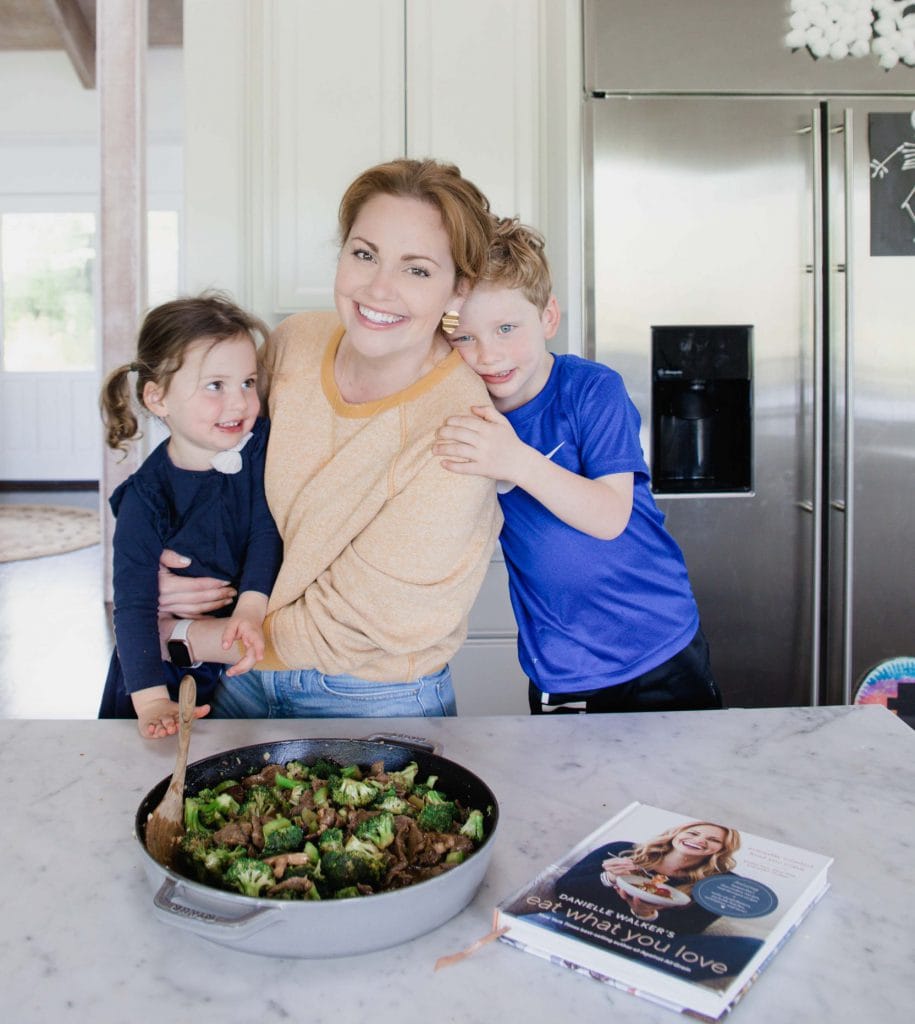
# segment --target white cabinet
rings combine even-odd
[[[271,312],[282,313],[332,306],[332,272],[337,251],[336,211],[344,187],[364,168],[401,155],[452,161],[482,189],[498,212],[538,222],[538,6],[525,0],[357,0],[277,0],[265,7],[264,143],[271,160],[266,168],[264,222],[268,249]]]
[[[185,0],[187,278],[190,288],[221,286],[274,322],[294,310],[332,308],[332,281],[337,250],[336,211],[345,186],[365,167],[402,155],[453,161],[489,198],[495,211],[543,226],[540,54],[543,16],[540,4],[519,0]]]
[[[450,663],[460,715],[529,714],[527,699],[528,681],[517,660],[517,631],[508,595],[508,577],[501,549],[496,549],[479,595],[470,615],[468,639]]]
[[[404,4],[397,0],[278,0],[265,6],[264,153],[268,156],[263,184],[265,199],[263,226],[269,261],[265,268],[271,313],[281,313],[333,307],[332,283],[337,252],[337,205],[347,184],[362,170],[404,152]]]

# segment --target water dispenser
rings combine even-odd
[[[651,463],[653,492],[661,494],[681,493],[688,494],[751,491],[751,420],[752,398],[751,361],[752,326],[696,325],[691,326],[652,326],[652,454]]]

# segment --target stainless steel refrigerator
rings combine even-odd
[[[915,184],[915,96],[900,96],[631,93],[602,89],[587,63],[583,129],[586,142],[586,315],[591,356],[620,370],[642,417],[643,446],[655,476],[656,499],[684,552],[712,653],[713,667],[730,706],[762,706],[847,702],[865,671],[886,657],[915,654],[915,568],[911,538],[915,521],[915,203],[899,202]],[[681,370],[659,365],[658,337],[687,353],[721,344],[725,334],[741,338],[747,355],[741,395],[744,429],[728,420],[706,384],[686,396],[680,457],[693,445],[693,471],[658,484],[665,374],[675,382]],[[713,480],[703,469],[703,444],[732,443],[739,430],[746,473]]]

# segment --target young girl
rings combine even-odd
[[[221,666],[196,661],[179,623],[168,646],[172,661],[163,661],[158,628],[158,561],[163,547],[173,547],[190,557],[184,575],[212,577],[229,582],[238,594],[237,603],[217,614],[230,616],[221,635],[224,647],[241,642],[247,651],[235,671],[249,669],[264,652],[262,627],[268,596],[282,557],[282,545],[264,496],[263,479],[268,423],[259,417],[257,336],[266,337],[267,327],[217,293],[169,302],[148,312],[139,334],[136,361],[112,371],[104,383],[100,402],[109,448],[126,450],[128,441],[138,436],[138,421],[131,404],[130,375],[136,373],[134,392],[138,403],[167,426],[171,436],[154,450],[136,473],[115,489],[109,501],[116,520],[113,548],[115,646],[99,713],[99,718],[137,718],[142,737],[160,738],[177,732],[179,678],[190,670],[197,682],[197,718],[209,713],[209,701],[218,683]]]

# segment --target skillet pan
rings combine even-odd
[[[443,924],[467,905],[482,882],[491,857],[498,820],[498,801],[489,786],[468,769],[405,738],[370,737],[366,739],[291,739],[235,748],[187,766],[186,793],[193,793],[229,778],[241,778],[269,764],[300,760],[308,764],[322,758],[365,767],[380,760],[387,771],[403,769],[411,760],[419,764],[418,779],[436,774],[441,789],[466,807],[483,810],[486,838],[477,850],[463,862],[443,874],[401,889],[348,900],[290,901],[250,897],[209,887],[157,863],[145,848],[146,821],[166,791],[171,776],[162,779],[143,799],[136,813],[135,828],[145,871],[154,893],[153,911],[161,921],[239,951],[278,957],[316,958],[352,955],[389,947],[415,938]]]

